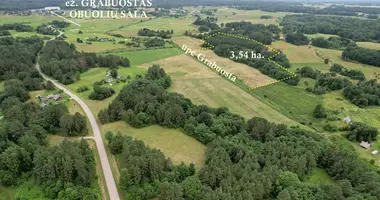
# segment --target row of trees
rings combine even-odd
[[[149,28],[143,28],[138,31],[138,35],[141,36],[156,37],[160,37],[164,39],[170,39],[174,33],[174,31],[172,30],[160,30],[162,31],[156,30],[158,31],[147,29]]]
[[[349,39],[337,37],[330,37],[327,39],[326,39],[322,37],[316,37],[318,38],[314,38],[310,41],[312,41],[312,45],[315,46],[322,48],[340,49],[340,50],[344,49],[348,47],[356,47],[357,45],[355,42]]]
[[[158,150],[152,150],[148,148],[140,141],[134,141],[119,134],[107,133],[106,137],[113,153],[122,155],[122,171],[120,177],[120,185],[127,197],[133,199],[137,196],[144,198],[171,199],[198,199],[202,200],[231,199],[246,199],[250,200],[261,199],[320,199],[324,200],[333,199],[380,199],[380,191],[372,188],[380,187],[380,176],[372,170],[369,164],[359,159],[351,149],[343,144],[337,143],[341,140],[330,140],[317,134],[296,128],[289,128],[285,125],[272,123],[264,119],[255,117],[246,121],[243,117],[231,113],[225,108],[213,108],[203,105],[197,106],[181,95],[174,93],[166,92],[158,82],[159,78],[151,79],[135,79],[130,85],[124,87],[119,95],[110,105],[106,112],[113,121],[125,119],[131,126],[157,124],[172,128],[179,128],[187,134],[208,145],[204,166],[195,175],[191,166],[182,165],[173,167]],[[323,185],[308,183],[305,177],[311,173],[317,166],[327,172],[338,183],[333,185]],[[151,71],[145,77],[151,77]]]
[[[80,74],[93,67],[104,67],[115,68],[119,66],[128,67],[130,66],[130,62],[128,58],[117,56],[112,55],[98,56],[94,53],[76,52],[76,48],[74,44],[68,44],[67,42],[60,40],[52,40],[54,41],[49,41],[41,51],[40,66],[42,71],[46,74],[53,77],[59,81],[64,84],[70,84],[80,79]]]
[[[333,64],[330,69],[331,72],[334,72],[350,78],[356,80],[360,80],[362,81],[366,79],[364,73],[359,70],[348,69],[341,65],[337,64]]]
[[[356,41],[380,41],[380,20],[366,20],[354,18],[332,16],[325,16],[303,15],[287,15],[282,19],[281,25],[284,26],[283,31],[286,34],[297,32],[301,32],[307,34],[313,34],[318,33],[338,35],[342,38],[347,38]]]
[[[20,23],[15,23],[13,24],[4,24],[0,26],[0,31],[3,31],[14,30],[18,32],[33,32],[34,28],[32,26]]]

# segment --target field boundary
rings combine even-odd
[[[230,34],[221,32],[217,32],[202,39],[200,39],[203,44],[206,45],[206,48],[202,48],[201,50],[212,50],[216,47],[206,41],[207,39],[221,35],[238,38],[239,39],[251,41],[256,43],[265,47],[271,51],[275,52],[275,54],[268,58],[267,58],[269,62],[273,63],[275,66],[291,74],[291,76],[286,78],[282,78],[282,79],[269,82],[264,84],[249,88],[249,90],[252,90],[266,86],[293,78],[294,78],[298,75],[293,72],[277,63],[278,62],[271,60],[275,57],[278,56],[281,52],[278,50],[253,39],[247,37]]]

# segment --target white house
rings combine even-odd
[[[370,143],[362,141],[360,144],[361,147],[367,149],[369,149],[371,145]]]
[[[349,116],[345,116],[347,117],[343,118],[343,121],[348,124],[351,124],[352,122],[351,118]]]
[[[372,152],[372,155],[374,155],[378,154],[378,151],[376,150]]]

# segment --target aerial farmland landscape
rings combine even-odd
[[[380,1],[374,0],[267,0],[195,0],[191,1],[177,0],[1,0],[0,5],[0,200],[273,200],[380,200]]]

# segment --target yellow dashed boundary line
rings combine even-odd
[[[209,47],[205,48],[202,48],[202,50],[209,49],[213,50],[216,47],[206,41],[208,39],[219,35],[223,35],[233,37],[244,40],[252,41],[265,47],[274,52],[276,53],[267,59],[277,67],[282,69],[291,74],[292,74],[292,76],[278,80],[272,81],[268,83],[251,88],[248,90],[252,90],[266,86],[283,81],[293,78],[295,78],[297,75],[293,72],[292,72],[288,69],[282,66],[276,62],[272,60],[274,57],[280,55],[281,52],[260,42],[253,39],[247,37],[230,34],[221,32],[217,32],[202,39],[201,40],[202,43],[207,45]]]

